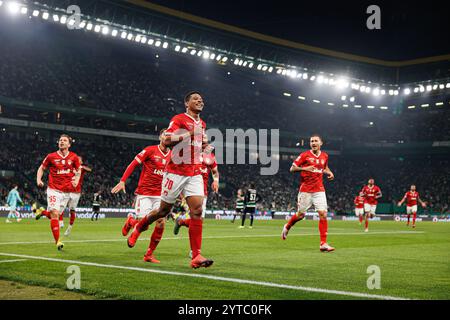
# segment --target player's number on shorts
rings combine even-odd
[[[52,204],[56,203],[56,196],[50,196],[49,199],[50,203]]]
[[[172,189],[173,185],[173,180],[167,179],[166,178],[166,182],[164,188],[170,190]]]

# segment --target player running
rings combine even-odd
[[[17,223],[21,221],[20,214],[17,210],[17,206],[18,202],[21,206],[23,206],[23,202],[19,194],[18,190],[18,186],[19,185],[15,184],[8,194],[7,199],[6,201],[9,208],[9,212],[6,221],[6,223],[11,223],[12,221],[8,219],[16,219]]]
[[[70,198],[68,204],[68,205],[70,216],[69,226],[68,227],[64,234],[64,236],[69,236],[73,227],[74,222],[76,218],[76,209],[78,205],[81,196],[83,181],[84,183],[84,175],[87,173],[93,172],[91,168],[83,164],[83,159],[80,155],[79,157],[80,165],[80,177],[78,185],[76,186],[70,194]],[[62,218],[63,214],[61,214]]]
[[[286,240],[290,228],[298,221],[303,219],[307,210],[313,205],[318,212],[319,216],[320,247],[320,251],[325,252],[330,252],[336,250],[327,243],[328,220],[327,222],[327,203],[324,185],[323,184],[323,174],[326,174],[329,180],[334,180],[334,175],[328,166],[328,154],[320,150],[323,143],[322,139],[319,135],[315,134],[310,137],[310,144],[311,150],[301,153],[291,166],[290,173],[300,172],[301,180],[298,197],[298,207],[297,211],[283,227],[282,235],[282,239]]]
[[[202,153],[202,163],[199,169],[202,175],[204,188],[204,192],[205,196],[203,200],[202,213],[202,218],[205,218],[208,193],[208,189],[209,175],[211,171],[213,177],[213,181],[211,187],[214,192],[218,194],[219,182],[219,173],[217,164],[216,159],[213,153],[208,154]],[[175,221],[174,234],[177,235],[181,226],[189,227],[190,223],[190,218],[184,218],[180,215]]]
[[[233,216],[233,218],[231,222],[234,223],[237,215],[240,214],[242,215],[243,214],[244,204],[245,197],[244,196],[242,189],[238,189],[237,191],[236,200],[235,212]]]
[[[355,208],[355,214],[358,218],[359,216],[359,222],[361,226],[362,224],[364,213],[364,201],[365,203],[364,194],[361,192],[356,196],[354,200]]]
[[[424,209],[426,206],[426,202],[422,201],[419,194],[416,190],[416,186],[415,185],[411,185],[410,187],[410,191],[406,192],[404,196],[400,202],[398,202],[398,206],[401,206],[406,200],[407,222],[407,226],[409,226],[411,212],[413,215],[412,228],[415,228],[415,224],[417,212],[417,202],[419,202]]]
[[[364,186],[361,192],[363,195],[365,200],[364,204],[365,220],[365,232],[369,232],[368,231],[369,218],[373,218],[375,216],[378,199],[382,197],[382,193],[380,188],[374,184],[374,179],[372,178],[368,180],[368,185]]]
[[[261,197],[257,194],[254,183],[251,183],[249,188],[246,191],[244,199],[244,211],[242,217],[241,226],[238,227],[240,228],[244,228],[245,226],[246,215],[250,213],[250,224],[249,228],[253,228],[254,214],[255,216],[256,208],[256,202],[260,201]]]
[[[122,229],[122,235],[127,236],[131,228],[135,226],[139,221],[153,210],[158,209],[161,201],[161,188],[163,177],[164,169],[170,158],[170,151],[167,146],[163,143],[164,134],[166,129],[160,130],[160,144],[146,147],[140,153],[136,155],[133,161],[129,164],[120,181],[110,192],[117,193],[121,191],[125,192],[125,185],[126,181],[133,172],[137,166],[142,165],[142,169],[137,187],[135,191],[135,209],[136,219],[129,215]],[[143,259],[145,262],[159,263],[161,262],[154,257],[153,253],[162,238],[165,226],[165,218],[159,218],[153,231],[148,249]]]
[[[58,219],[60,214],[62,214],[70,198],[70,193],[78,184],[80,177],[80,165],[79,158],[75,153],[68,151],[73,141],[70,136],[64,134],[59,137],[58,144],[59,150],[47,155],[40,166],[37,172],[36,182],[38,187],[44,187],[44,183],[42,179],[45,170],[49,168],[49,178],[47,192],[47,211],[49,212],[51,229],[58,250],[62,249],[64,245],[60,240],[60,229]]]
[[[190,265],[192,268],[207,267],[213,265],[213,260],[205,258],[201,255],[202,233],[203,222],[202,217],[202,208],[204,196],[203,178],[196,169],[201,163],[201,153],[204,149],[207,153],[209,148],[205,133],[206,123],[199,117],[205,104],[199,92],[194,91],[187,94],[184,99],[186,112],[173,117],[163,139],[165,145],[173,148],[169,161],[164,172],[160,207],[144,217],[135,227],[127,242],[130,248],[134,246],[141,232],[145,230],[153,222],[170,214],[172,207],[178,196],[182,193],[186,198],[191,219],[189,227],[189,235],[192,258]]]

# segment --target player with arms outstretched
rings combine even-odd
[[[202,163],[198,170],[200,170],[203,179],[205,198],[204,196],[202,211],[203,209],[202,218],[204,218],[206,213],[206,208],[208,193],[208,189],[209,175],[211,171],[213,177],[213,181],[211,185],[212,190],[216,193],[218,193],[219,183],[219,173],[217,164],[216,159],[213,153],[206,154],[202,153]],[[186,218],[179,216],[175,221],[174,234],[177,235],[181,226],[189,227],[190,223],[190,218]]]
[[[310,137],[310,150],[305,152],[301,153],[293,163],[290,169],[291,173],[300,172],[301,180],[298,196],[298,207],[297,211],[283,227],[282,235],[282,239],[285,240],[291,227],[298,221],[303,219],[308,209],[313,205],[319,215],[320,251],[325,252],[330,252],[336,250],[327,243],[328,220],[327,222],[327,203],[324,185],[323,184],[323,174],[326,174],[329,180],[334,180],[334,175],[328,166],[328,154],[320,150],[323,144],[322,139],[319,135],[315,134]]]
[[[50,224],[53,236],[58,250],[62,249],[64,245],[60,240],[60,236],[59,215],[62,214],[70,198],[70,193],[78,184],[80,177],[80,163],[79,158],[75,153],[68,151],[73,141],[70,136],[64,134],[59,137],[58,144],[59,150],[47,155],[37,171],[36,181],[38,187],[44,187],[44,183],[42,179],[45,170],[49,168],[49,178],[47,192],[47,211],[50,217]]]
[[[166,165],[170,158],[170,151],[163,142],[164,133],[166,129],[161,129],[159,139],[161,140],[159,145],[148,146],[135,156],[134,160],[129,164],[120,181],[110,192],[117,193],[121,191],[125,192],[125,184],[127,180],[137,166],[141,165],[142,169],[137,187],[135,191],[135,209],[136,219],[129,215],[122,229],[122,235],[127,236],[131,228],[135,226],[141,219],[152,211],[159,208],[161,197],[161,188],[164,170]],[[153,253],[162,238],[165,226],[165,218],[159,218],[153,231],[148,249],[142,260],[153,263],[161,263],[154,257]]]
[[[361,226],[362,224],[363,219],[364,215],[364,201],[365,203],[364,195],[361,191],[355,198],[354,200],[355,208],[355,215],[359,217],[359,222]]]
[[[378,199],[382,197],[382,193],[380,187],[376,186],[373,178],[368,179],[368,185],[364,186],[361,192],[363,195],[365,200],[364,204],[365,220],[365,232],[369,232],[368,231],[369,218],[373,218],[375,216]]]
[[[407,226],[409,226],[411,213],[413,215],[412,228],[415,228],[415,225],[417,213],[417,203],[419,202],[424,209],[426,206],[426,202],[422,201],[419,194],[416,190],[416,186],[415,185],[411,185],[410,187],[410,191],[406,192],[404,196],[400,202],[398,202],[398,206],[401,206],[406,200],[407,220]]]

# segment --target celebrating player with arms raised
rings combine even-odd
[[[136,225],[142,218],[153,210],[159,208],[161,197],[161,188],[164,169],[170,157],[170,151],[163,142],[165,129],[160,131],[160,144],[147,147],[139,153],[129,165],[123,175],[120,181],[110,192],[117,193],[121,191],[125,192],[125,182],[137,166],[142,165],[142,169],[137,188],[135,191],[135,209],[136,219],[129,215],[122,229],[123,236],[127,236],[130,229]],[[153,254],[163,235],[165,224],[165,219],[161,218],[156,223],[147,252],[144,256],[144,261],[155,263],[161,262],[155,258]]]
[[[410,191],[406,192],[404,196],[400,202],[399,201],[398,206],[401,206],[406,199],[407,207],[406,205],[407,213],[408,222],[407,220],[407,226],[409,226],[410,219],[410,215],[413,214],[413,218],[412,227],[415,228],[415,224],[417,212],[417,202],[421,202],[420,203],[424,209],[426,207],[426,203],[421,200],[419,194],[416,190],[416,186],[411,184]]]
[[[36,179],[38,187],[43,187],[44,183],[42,179],[45,170],[49,167],[49,179],[47,191],[47,197],[48,209],[50,217],[50,225],[58,250],[62,249],[64,245],[60,240],[59,214],[62,214],[70,198],[70,192],[78,185],[80,177],[80,163],[79,158],[75,153],[68,151],[72,143],[72,138],[65,134],[60,136],[58,143],[59,150],[53,153],[48,154],[37,171],[37,175]]]
[[[179,114],[173,117],[162,142],[167,146],[174,146],[163,178],[160,207],[144,217],[135,227],[128,240],[128,246],[133,247],[142,231],[155,221],[168,215],[171,211],[173,205],[179,195],[183,192],[187,202],[191,219],[189,227],[189,234],[192,257],[190,265],[192,268],[207,267],[213,265],[213,260],[207,259],[200,254],[202,241],[202,206],[204,198],[204,189],[202,176],[197,169],[201,162],[201,150],[208,147],[205,138],[206,123],[199,117],[205,105],[199,92],[190,92],[184,98],[186,113]]]
[[[365,232],[368,232],[369,217],[370,218],[375,216],[378,199],[382,197],[381,189],[374,184],[374,179],[372,178],[368,180],[368,185],[364,186],[361,192],[363,194],[365,201],[364,205],[365,217]]]
[[[285,240],[291,227],[298,221],[303,219],[307,210],[313,205],[318,212],[319,216],[320,247],[320,251],[325,252],[335,251],[335,249],[327,244],[327,232],[328,228],[327,215],[327,203],[325,191],[323,184],[323,174],[326,174],[329,180],[334,180],[334,175],[328,167],[328,154],[320,150],[323,143],[319,135],[314,134],[310,138],[310,144],[311,150],[301,153],[291,166],[290,172],[300,172],[301,180],[298,196],[298,207],[297,211],[283,228],[282,235],[282,239]]]

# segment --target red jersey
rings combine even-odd
[[[152,146],[148,146],[137,155],[136,154],[135,160],[142,165],[142,169],[137,187],[134,194],[148,196],[160,196],[164,170],[170,158],[170,150],[165,153],[162,152],[159,145]]]
[[[200,173],[196,169],[201,163],[202,141],[202,136],[205,132],[206,126],[205,122],[201,119],[196,120],[186,113],[176,115],[172,118],[168,128],[165,133],[166,135],[175,134],[179,134],[184,132],[191,131],[196,127],[201,127],[202,135],[199,134],[191,138],[190,147],[190,155],[183,155],[183,150],[177,150],[177,146],[182,147],[183,141],[175,146],[168,163],[166,169],[167,172],[185,176],[193,176]]]
[[[374,185],[371,189],[367,184],[366,186],[364,186],[361,192],[364,194],[365,202],[366,203],[372,205],[377,205],[378,201],[376,198],[377,195],[381,194],[381,190],[378,186]]]
[[[78,157],[74,152],[70,152],[64,157],[59,151],[48,154],[42,163],[43,169],[49,168],[49,179],[48,186],[49,188],[63,192],[73,192],[74,188],[72,184],[72,178],[74,175],[73,171],[76,170],[77,171],[80,167],[80,162]]]
[[[304,171],[300,171],[301,182],[299,190],[301,192],[306,192],[310,193],[319,192],[324,192],[325,190],[323,183],[323,170],[327,168],[328,162],[328,154],[322,151],[317,156],[310,150],[300,154],[294,163],[297,167],[301,167],[314,166],[315,170],[314,172]]]
[[[201,174],[203,179],[204,185],[204,193],[206,197],[208,193],[209,172],[213,169],[217,167],[217,163],[214,154],[213,155],[212,153],[207,155],[203,154],[202,155],[202,164],[195,170],[198,170]]]
[[[364,208],[364,206],[365,198],[361,196],[356,196],[354,200],[355,208]]]
[[[409,206],[413,206],[417,205],[418,200],[419,198],[419,194],[417,191],[413,192],[411,191],[409,191],[405,193],[406,201],[406,205]]]
[[[75,187],[73,192],[76,193],[81,193],[82,189],[82,185],[84,180],[84,176],[87,171],[83,169],[82,165],[81,167],[81,171],[80,178],[78,185]]]

